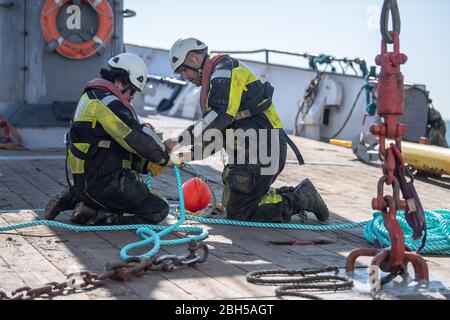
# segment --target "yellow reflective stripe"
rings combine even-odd
[[[217,78],[231,78],[232,74],[232,70],[231,70],[221,69],[223,70],[218,70],[214,72],[211,76],[210,82]]]
[[[95,106],[95,113],[97,120],[101,124],[103,128],[116,142],[120,144],[123,148],[132,153],[137,154],[135,150],[133,150],[124,140],[133,130],[125,124],[114,112],[101,102],[97,100]]]
[[[96,100],[90,100],[86,93],[80,98],[74,117],[74,121],[85,122],[90,122],[95,120],[95,118],[91,104],[96,102]]]
[[[229,103],[228,107],[227,112],[230,116],[235,117],[238,111],[241,104],[242,96],[243,92],[248,90],[247,85],[259,80],[257,76],[249,69],[244,65],[240,63],[238,67],[237,67],[232,70],[232,75],[230,89]]]
[[[273,128],[278,129],[279,129],[283,128],[282,123],[275,108],[274,104],[272,104],[272,106],[267,109],[264,113],[270,122]]]
[[[132,162],[129,160],[122,160],[122,168],[127,169],[132,169]]]
[[[84,166],[85,161],[77,158],[73,155],[71,151],[69,149],[67,160],[68,167],[71,173],[74,174],[81,174],[85,173]]]
[[[245,68],[238,66],[232,70],[232,74],[230,87],[229,100],[227,114],[234,118],[237,113],[241,104],[242,95],[246,83],[245,79],[246,75]]]
[[[244,66],[242,67],[246,70],[248,77],[245,84],[246,86],[250,84],[259,80],[259,78],[250,70]],[[245,91],[247,91],[247,89],[245,86]]]
[[[111,102],[118,100],[120,100],[117,97],[111,94],[106,96],[100,101],[103,103],[103,104],[108,106]]]
[[[89,152],[90,144],[88,143],[74,143],[74,146],[80,151],[86,154],[87,154],[88,150]]]
[[[84,167],[85,161],[74,156],[70,150],[69,149],[68,160],[67,158],[69,168],[73,175],[74,174],[81,174],[85,173],[85,169]],[[91,145],[88,143],[74,143],[74,147],[80,151],[81,152],[87,154]]]
[[[259,206],[261,206],[267,204],[276,204],[281,202],[282,201],[282,197],[278,194],[277,194],[275,189],[271,187],[267,194],[263,196],[259,204]]]
[[[168,164],[168,161],[167,160],[163,158],[159,163],[156,164],[163,166],[164,166]]]

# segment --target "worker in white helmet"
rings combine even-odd
[[[170,164],[170,158],[162,141],[152,128],[142,125],[130,103],[135,93],[143,91],[147,81],[148,68],[141,58],[134,54],[124,53],[111,58],[108,63],[108,69],[101,69],[101,79],[96,79],[88,83],[78,104],[67,139],[67,166],[73,177],[73,183],[68,191],[51,199],[48,204],[45,213],[46,219],[53,220],[60,212],[73,209],[72,222],[85,225],[157,224],[165,219],[170,209],[166,200],[150,192],[144,183],[139,181],[138,174],[151,172],[155,176],[161,173],[164,166]]]
[[[294,214],[303,214],[307,211],[314,213],[318,220],[323,221],[328,220],[329,214],[327,206],[309,179],[305,179],[296,187],[285,187],[277,189],[271,187],[285,166],[287,145],[292,148],[300,164],[304,162],[298,149],[284,131],[272,99],[274,89],[268,82],[264,83],[247,67],[238,60],[226,55],[209,56],[207,44],[195,38],[183,38],[175,42],[170,51],[169,57],[172,70],[197,86],[201,86],[200,104],[203,117],[178,137],[164,142],[171,152],[179,146],[193,145],[197,140],[204,148],[209,142],[204,142],[203,137],[208,130],[213,129],[222,132],[224,137],[228,130],[253,130],[257,135],[259,141],[267,140],[267,145],[272,144],[279,146],[278,165],[276,172],[268,174],[264,172],[266,168],[259,154],[251,154],[251,147],[246,143],[240,146],[233,143],[233,154],[241,152],[244,156],[246,163],[228,163],[223,173],[224,189],[222,201],[229,219],[250,221],[273,222],[288,222]],[[252,163],[252,159],[256,156],[258,161]]]

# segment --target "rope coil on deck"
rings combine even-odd
[[[450,255],[450,211],[446,210],[437,210],[433,211],[425,211],[426,222],[428,231],[426,247],[420,252],[426,254]],[[367,224],[364,230],[363,234],[365,238],[369,243],[374,244],[378,241],[382,247],[390,247],[390,240],[388,232],[385,228],[381,212],[376,212],[374,215],[374,219]],[[397,219],[405,235],[405,246],[411,251],[417,251],[421,246],[421,240],[413,240],[412,237],[413,231],[406,220],[403,212],[397,212]]]

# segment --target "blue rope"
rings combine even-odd
[[[422,251],[425,254],[429,254],[450,255],[450,211],[446,210],[437,210],[433,211],[426,211],[425,214],[427,226],[427,241],[426,245]],[[369,243],[373,244],[377,241],[384,247],[390,247],[390,240],[388,232],[384,225],[381,212],[376,212],[374,215],[374,219],[367,224],[363,232],[364,237]],[[405,235],[405,244],[408,249],[412,251],[417,251],[421,246],[421,240],[413,240],[412,237],[413,231],[405,219],[404,212],[397,212],[397,219]]]
[[[381,212],[375,212],[373,220],[346,224],[334,225],[314,225],[292,224],[265,223],[238,221],[223,219],[213,219],[194,216],[186,216],[185,219],[207,224],[217,224],[238,226],[262,228],[270,228],[313,231],[337,231],[355,228],[364,227],[363,235],[369,243],[375,244],[376,240],[384,247],[388,247],[391,245],[389,235],[384,223]],[[450,255],[450,211],[440,210],[434,211],[426,211],[426,219],[428,230],[427,243],[422,252],[426,254],[431,254]],[[404,218],[404,212],[397,212],[397,219],[404,233],[406,247],[413,251],[417,251],[421,245],[421,240],[412,240],[413,231]],[[172,216],[179,217],[179,213],[171,212]]]
[[[238,221],[226,219],[204,218],[204,217],[185,215],[185,219],[198,222],[205,224],[215,224],[249,227],[299,230],[316,231],[336,231],[364,227],[363,235],[369,243],[374,244],[376,239],[384,247],[388,247],[391,245],[389,235],[384,223],[381,212],[375,212],[372,220],[347,224],[331,225],[311,225],[284,223],[266,223],[258,222]],[[434,211],[426,211],[426,219],[428,230],[427,243],[422,252],[432,254],[439,254],[450,255],[450,211],[440,210]],[[421,240],[412,240],[413,231],[405,219],[404,212],[399,211],[397,214],[397,219],[405,235],[405,245],[412,251],[417,251],[421,245]],[[151,189],[152,176],[148,174],[146,183],[149,189]],[[171,215],[180,219],[183,215],[171,210]],[[206,180],[198,172],[194,170],[202,180]],[[185,165],[190,169],[193,171],[192,166]]]
[[[370,221],[359,222],[346,224],[334,225],[306,225],[302,224],[282,223],[269,223],[257,222],[239,221],[224,219],[207,218],[195,216],[190,216],[185,216],[186,220],[196,221],[201,223],[208,224],[215,224],[228,225],[249,227],[262,228],[290,229],[295,230],[320,231],[336,231],[355,228],[363,227],[369,223]],[[175,212],[171,212],[171,215],[178,217],[181,215]]]

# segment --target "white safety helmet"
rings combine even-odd
[[[176,41],[173,45],[170,51],[169,57],[172,69],[175,72],[182,65],[183,65],[189,52],[194,51],[198,51],[207,50],[207,47],[205,43],[195,38],[183,38]]]
[[[123,53],[113,57],[108,61],[108,65],[112,68],[125,70],[128,73],[130,82],[141,92],[144,90],[147,81],[148,71],[147,65],[145,63],[140,57],[134,54],[130,53]]]

